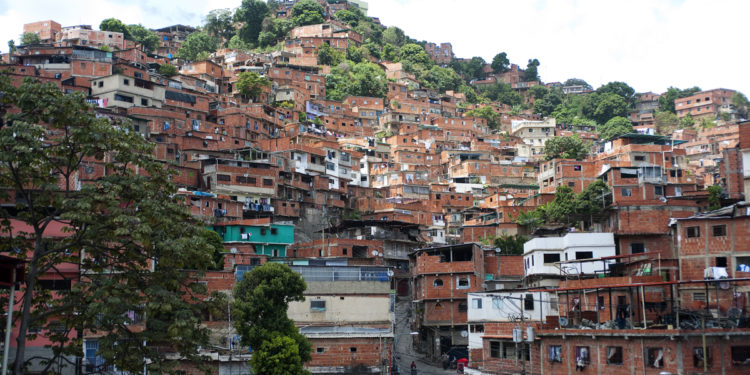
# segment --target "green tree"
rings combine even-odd
[[[300,375],[311,373],[303,367],[303,363],[297,343],[294,339],[286,336],[277,335],[272,337],[269,341],[264,341],[259,349],[254,351],[250,363],[255,375]]]
[[[11,233],[11,218],[30,228],[26,233],[0,237],[0,253],[24,258],[27,262],[19,308],[14,373],[22,374],[27,357],[27,339],[37,337],[29,331],[30,327],[40,327],[49,334],[51,357],[34,359],[43,363],[42,373],[59,373],[58,363],[62,356],[81,356],[82,341],[69,334],[72,329],[100,334],[98,354],[109,364],[129,372],[147,371],[157,373],[168,372],[177,362],[157,347],[166,343],[182,358],[196,362],[198,346],[207,343],[207,331],[199,323],[206,289],[196,281],[202,269],[185,273],[186,264],[209,265],[212,257],[199,233],[201,228],[176,197],[177,188],[170,182],[174,173],[152,158],[152,146],[127,123],[111,124],[109,119],[97,118],[82,93],[65,94],[53,83],[41,84],[27,77],[18,88],[5,77],[0,76],[0,102],[17,110],[3,116],[3,124],[0,128],[0,200],[16,203],[10,211],[7,206],[0,207],[0,232]],[[81,271],[70,289],[56,290],[54,299],[38,280],[71,264],[79,266]],[[76,187],[79,173],[89,164],[105,167],[105,175]],[[44,233],[51,225],[66,225],[64,238],[48,238]],[[129,311],[137,312],[146,319],[144,330],[133,330]]]
[[[382,56],[384,60],[389,61],[396,61],[397,55],[397,51],[395,47],[389,43],[386,43],[383,47],[383,51]]]
[[[39,44],[41,43],[41,39],[38,34],[29,32],[28,32],[21,34],[21,44],[26,45],[30,45]]]
[[[549,91],[545,86],[541,85],[534,85],[528,89],[528,94],[535,99],[542,99]]]
[[[318,48],[317,55],[317,61],[318,65],[336,66],[342,62],[345,57],[343,52],[333,49],[328,43],[324,43]]]
[[[256,45],[258,42],[258,38],[262,28],[262,23],[264,19],[270,12],[267,4],[260,0],[243,0],[240,6],[236,11],[234,17],[234,21],[242,24],[242,26],[237,33],[240,37],[242,41],[250,45]]]
[[[266,77],[262,76],[255,72],[241,72],[238,77],[238,80],[236,84],[236,88],[241,95],[247,99],[257,99],[264,87],[270,86],[270,82]]]
[[[581,85],[579,86],[584,86],[584,88],[588,90],[592,90],[593,89],[591,85],[586,82],[585,80],[576,78],[570,78],[563,83],[563,86],[576,86]]]
[[[599,215],[606,207],[609,201],[608,199],[610,190],[608,186],[604,181],[597,179],[597,180],[588,185],[581,193],[575,196],[574,203],[574,210],[576,214],[579,217],[590,222],[590,218],[595,215]]]
[[[596,96],[598,99],[592,118],[594,120],[599,124],[605,124],[611,119],[617,117],[627,117],[629,112],[629,106],[626,100],[622,96],[612,93],[606,93]]]
[[[285,38],[294,26],[293,22],[289,19],[283,18],[275,18],[271,16],[267,16],[262,23],[262,30],[258,38],[258,42],[262,48],[263,47],[274,45]]]
[[[525,229],[526,233],[533,233],[535,229],[544,223],[544,218],[539,215],[541,211],[533,210],[528,210],[526,211],[520,211],[518,216],[514,218],[511,216],[511,220]]]
[[[159,67],[159,74],[163,75],[167,77],[171,77],[174,76],[178,74],[178,70],[177,69],[174,65],[168,64],[164,64]]]
[[[562,104],[564,99],[562,93],[558,90],[554,89],[552,90],[548,90],[542,99],[535,100],[533,108],[534,113],[538,113],[544,116],[549,116],[558,106]],[[533,87],[539,87],[538,85]]]
[[[252,46],[246,43],[241,39],[239,35],[235,35],[228,41],[227,48],[235,50],[247,51],[253,48]],[[259,36],[259,43],[263,46],[262,38],[264,33],[265,32],[261,32],[261,36]]]
[[[673,87],[669,87],[665,93],[659,97],[658,101],[659,103],[659,107],[661,111],[667,111],[672,113],[676,113],[674,101],[677,99],[694,95],[696,93],[702,91],[698,86],[682,90],[678,88]]]
[[[428,70],[433,64],[433,63],[430,57],[426,52],[423,47],[418,44],[410,43],[401,47],[399,54],[399,60],[403,63],[404,69],[410,72],[414,72],[418,70]]]
[[[732,103],[742,118],[747,118],[748,114],[748,110],[750,107],[750,102],[744,94],[740,92],[736,92],[732,97]]]
[[[381,51],[380,46],[375,43],[370,41],[364,44],[363,43],[363,48],[365,48],[370,56],[374,58],[379,59],[381,58]]]
[[[671,135],[675,129],[679,126],[679,121],[678,117],[674,113],[667,111],[656,111],[654,114],[654,118],[655,132],[661,135]]]
[[[528,82],[535,81],[540,81],[538,73],[538,68],[540,65],[539,59],[529,59],[528,62],[527,67],[524,73],[524,81]]]
[[[692,116],[692,115],[688,113],[684,118],[679,119],[679,127],[682,128],[690,128],[694,126],[695,125],[695,121]]]
[[[573,221],[574,209],[575,205],[574,203],[575,195],[572,189],[566,185],[562,185],[557,187],[554,200],[548,203],[545,209],[547,220],[552,223],[568,224]]]
[[[325,15],[325,10],[321,4],[314,0],[300,0],[292,7],[291,14],[294,25],[299,26],[318,24],[325,22],[324,13]]]
[[[574,134],[574,135],[566,137],[554,137],[546,141],[544,151],[545,159],[549,160],[557,158],[581,160],[588,156],[591,146],[589,143],[583,141],[579,136]]]
[[[493,239],[493,245],[501,250],[501,254],[508,255],[523,255],[524,251],[524,245],[529,239],[521,235],[502,235]]]
[[[151,52],[155,50],[160,46],[161,40],[159,36],[153,31],[146,28],[139,24],[135,25],[129,25],[128,29],[132,37],[135,42],[142,45],[144,50],[148,52]]]
[[[15,40],[10,40],[8,41],[9,53],[12,54],[16,52]]]
[[[596,91],[599,95],[606,94],[614,94],[619,96],[627,102],[629,106],[633,104],[635,100],[635,90],[624,82],[617,81],[613,81],[606,84],[598,88]]]
[[[364,62],[357,64],[350,62],[345,62],[333,68],[330,75],[326,77],[326,95],[329,100],[342,100],[348,96],[367,96],[384,98],[387,92],[387,80],[384,70],[377,65],[370,62]]]
[[[709,187],[708,186],[707,190],[709,194],[708,202],[709,206],[708,205],[708,210],[716,210],[721,208],[721,197],[723,192],[723,188],[719,185],[713,185]]]
[[[496,54],[493,58],[491,65],[494,73],[504,73],[508,71],[510,66],[510,62],[505,51],[500,53]]]
[[[388,27],[383,33],[382,38],[384,43],[390,44],[395,47],[399,47],[407,43],[408,39],[403,30],[397,27]]]
[[[128,26],[123,23],[118,19],[114,18],[109,18],[103,20],[100,24],[99,29],[103,31],[110,31],[123,33],[124,39],[133,40],[132,36],[128,27]]]
[[[299,333],[293,321],[287,317],[288,303],[298,301],[304,301],[305,282],[300,275],[291,270],[287,265],[278,263],[267,263],[244,274],[242,280],[237,283],[234,291],[233,316],[236,317],[234,325],[241,337],[241,345],[250,347],[255,350],[259,349],[272,356],[279,355],[283,348],[291,346],[288,341],[272,343],[279,337],[287,337],[295,342],[300,360],[305,362],[311,359],[310,344],[304,336]],[[264,349],[264,345],[271,345]]]
[[[484,106],[482,107],[473,109],[465,112],[465,117],[476,117],[485,119],[487,121],[487,125],[492,129],[498,129],[500,126],[500,115],[490,106]]]
[[[354,62],[355,63],[360,63],[366,60],[366,51],[353,45],[347,48],[346,53],[346,59]]]
[[[204,31],[209,35],[215,38],[215,39],[223,41],[224,44],[228,43],[235,34],[234,21],[234,15],[230,9],[226,8],[222,9],[215,9],[210,11],[206,16],[204,20]]]
[[[445,68],[434,66],[429,69],[421,79],[421,80],[424,85],[428,87],[436,90],[441,93],[451,90],[455,91],[459,89],[463,83],[462,79],[452,68]]]
[[[615,138],[622,135],[632,133],[633,131],[632,123],[626,118],[618,116],[611,119],[604,124],[597,127],[597,131],[600,138],[606,140]]]
[[[347,10],[346,9],[337,11],[335,14],[335,19],[343,22],[347,24],[353,28],[357,27],[359,23],[363,16],[361,12],[355,8]]]
[[[198,61],[207,59],[209,54],[215,52],[217,48],[216,40],[204,32],[193,32],[187,36],[186,40],[182,44],[176,55],[182,59],[192,61]]]

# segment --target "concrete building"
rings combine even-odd
[[[511,135],[520,137],[524,143],[530,146],[530,155],[524,155],[519,152],[519,156],[534,158],[540,158],[544,151],[544,147],[547,140],[555,136],[555,128],[556,124],[554,118],[548,118],[542,121],[519,120],[511,122]]]
[[[722,88],[699,92],[689,97],[675,99],[675,110],[678,117],[683,118],[689,114],[694,118],[707,118],[712,120],[718,118],[721,112],[726,112],[731,114],[736,112],[732,103],[732,97],[737,91]]]
[[[24,24],[23,29],[23,33],[33,33],[39,36],[43,44],[44,43],[54,43],[57,39],[58,35],[63,30],[60,24],[54,21],[50,20],[42,21]]]

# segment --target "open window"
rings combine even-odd
[[[704,368],[704,360],[706,368],[712,366],[712,354],[711,349],[707,347],[706,354],[708,356],[704,355],[703,347],[693,347],[693,367],[698,368]]]
[[[561,363],[562,361],[561,357],[562,349],[560,345],[550,345],[548,351],[548,360],[551,362],[556,362]]]
[[[662,348],[647,348],[647,353],[646,357],[648,366],[654,368],[662,368],[664,365],[664,353]]]
[[[618,346],[607,347],[607,364],[612,365],[623,365],[623,354],[622,347]]]

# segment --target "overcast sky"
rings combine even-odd
[[[488,63],[496,53],[505,51],[512,62],[524,66],[531,57],[541,61],[539,72],[544,82],[562,81],[572,77],[584,79],[595,87],[614,80],[627,82],[639,92],[662,92],[669,86],[684,88],[696,85],[705,90],[719,87],[735,89],[750,95],[750,76],[745,69],[750,58],[746,42],[742,42],[747,35],[747,18],[750,14],[750,0],[520,0],[370,0],[369,15],[379,17],[384,25],[402,27],[411,38],[436,42],[450,42],[457,57],[482,56]],[[238,6],[241,0],[151,0],[98,0],[16,1],[0,0],[0,51],[7,52],[7,40],[18,40],[24,23],[52,19],[66,26],[88,23],[97,27],[103,18],[116,17],[129,24],[140,23],[147,27],[157,28],[175,24],[199,25],[207,12],[212,9]]]

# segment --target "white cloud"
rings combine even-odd
[[[541,62],[540,75],[546,82],[561,81],[573,77],[581,78],[596,86],[615,80],[625,81],[639,91],[663,91],[670,85],[682,88],[697,85],[704,89],[726,87],[750,93],[750,76],[744,74],[743,65],[750,55],[740,39],[745,35],[744,22],[750,8],[750,3],[742,0],[629,0],[538,0],[534,1],[476,0],[370,0],[369,15],[379,17],[385,25],[399,26],[415,39],[437,42],[451,42],[457,57],[481,56],[488,61],[498,52],[505,51],[513,63],[525,66],[527,59],[536,58]],[[199,1],[195,0],[165,0],[158,2],[139,0],[127,2],[104,0],[94,2],[81,0],[12,2],[0,0],[0,50],[7,51],[6,40],[19,38],[24,23],[52,19],[64,25],[90,24],[96,28],[103,18],[116,17],[127,23],[141,23],[145,26],[155,28],[176,24],[198,25],[210,9],[238,7],[242,0]]]

